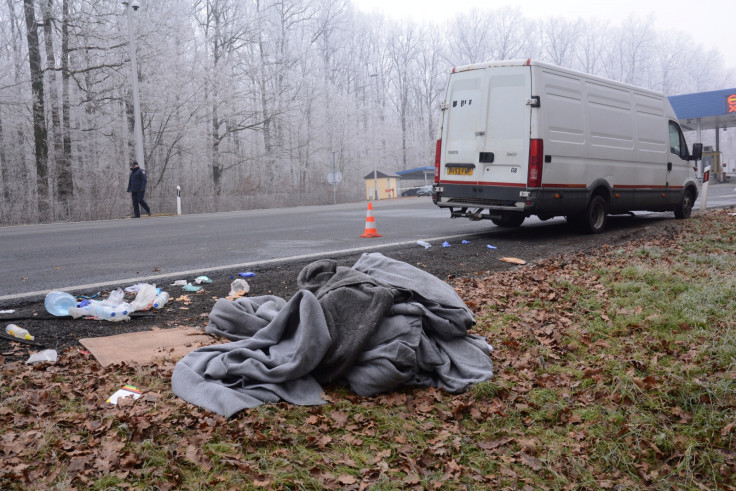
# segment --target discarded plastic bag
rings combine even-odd
[[[442,247],[444,248],[449,247],[451,247],[451,244],[448,242],[446,241],[442,243]]]
[[[212,280],[206,276],[200,276],[196,278],[195,278],[194,282],[199,285],[200,284],[204,283],[207,284],[211,284],[212,282]]]
[[[460,243],[465,244],[470,244],[470,241],[466,240],[462,240],[462,242]]]
[[[134,311],[149,310],[152,306],[157,294],[156,286],[151,284],[144,284],[140,289],[134,300],[130,304],[133,310]]]
[[[512,257],[502,257],[500,260],[505,262],[514,264],[525,265],[526,263],[527,262],[521,259]]]
[[[427,249],[431,248],[431,244],[421,240],[420,240],[416,242],[418,243],[417,244]]]
[[[106,305],[119,305],[124,301],[124,297],[125,293],[122,289],[118,288],[110,293],[107,299],[103,300],[102,303]]]
[[[142,287],[146,285],[148,283],[139,283],[125,288],[125,292],[132,293],[138,293]]]
[[[185,280],[177,280],[172,283],[171,286],[184,286],[188,284],[189,283]]]
[[[490,249],[497,249],[497,247],[489,244],[487,244],[487,248]]]
[[[235,279],[231,284],[231,288],[228,296],[241,296],[246,294],[250,292],[250,287],[246,280],[242,279]]]
[[[26,362],[26,364],[30,364],[44,362],[48,361],[49,362],[54,363],[57,361],[58,357],[57,351],[52,349],[48,349],[32,354]]]
[[[182,288],[186,291],[192,292],[196,292],[200,290],[203,287],[190,284],[192,283],[188,283]]]

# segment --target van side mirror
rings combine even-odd
[[[693,146],[692,153],[688,160],[701,160],[702,155],[703,145],[702,143],[694,143]]]

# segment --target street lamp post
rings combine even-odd
[[[131,65],[131,80],[133,96],[134,112],[134,121],[135,149],[136,159],[140,168],[145,169],[143,145],[142,124],[141,119],[136,54],[136,46],[133,25],[132,10],[137,11],[140,3],[136,0],[123,0],[122,2],[126,9],[129,39],[129,46]]]
[[[373,161],[374,167],[373,171],[374,179],[374,200],[380,200],[379,195],[377,183],[377,152],[375,146],[375,123],[371,124],[372,130],[372,144],[373,148],[371,150],[373,157]],[[375,87],[375,96],[378,92],[377,75],[379,74],[371,74],[370,77],[373,78],[375,77],[376,82]]]

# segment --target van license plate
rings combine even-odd
[[[448,175],[465,175],[470,176],[473,172],[473,168],[471,167],[449,167],[446,169]]]

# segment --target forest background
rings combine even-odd
[[[558,18],[535,20],[510,7],[466,12],[434,23],[391,19],[357,10],[349,0],[142,0],[133,18],[148,189],[146,198],[156,214],[176,212],[176,187],[180,185],[184,213],[192,213],[333,203],[333,189],[326,179],[333,166],[343,174],[336,194],[338,202],[365,200],[364,176],[376,169],[387,174],[433,164],[442,98],[451,67],[488,60],[533,58],[674,95],[736,86],[736,72],[725,68],[721,52],[695,43],[686,31],[656,31],[652,17],[630,17],[616,25],[595,20]],[[134,118],[126,7],[118,0],[3,0],[0,11],[0,225],[114,218],[130,215],[131,205],[126,189],[130,160],[134,158]],[[721,145],[733,145],[733,131],[721,137]]]

